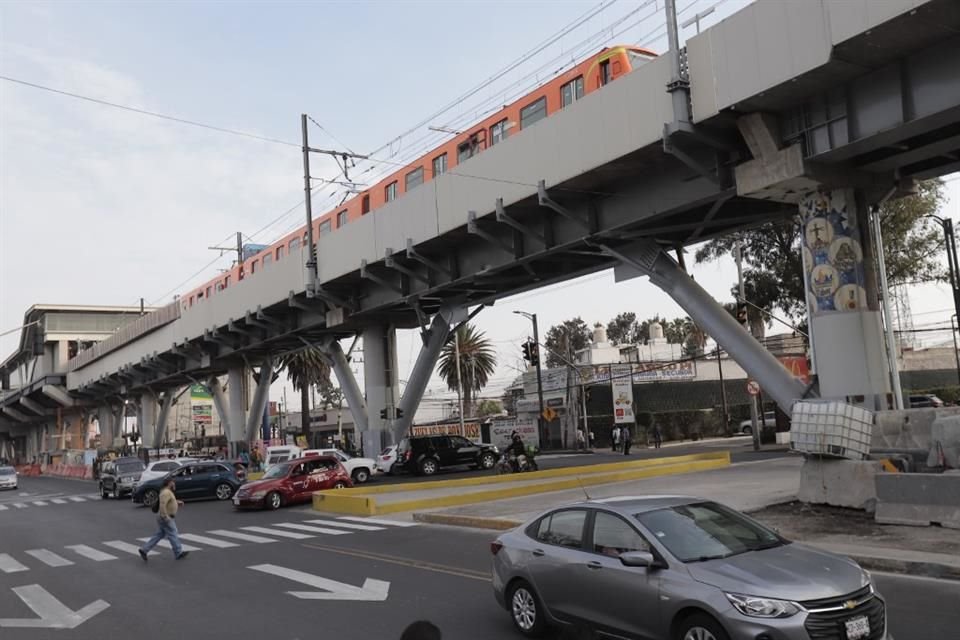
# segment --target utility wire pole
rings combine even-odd
[[[735,250],[735,257],[738,275],[739,291],[738,311],[742,304],[744,310],[742,323],[743,322],[744,330],[750,331],[748,315],[744,301],[746,300],[742,263],[743,259],[743,244],[738,240]],[[750,406],[753,447],[756,452],[760,449],[760,437],[758,421],[757,396],[750,395]]]

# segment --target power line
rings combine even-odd
[[[299,144],[237,130],[221,127],[133,107],[109,101],[67,91],[7,76],[0,75],[0,79],[41,90],[127,111],[161,119],[229,134],[287,146],[300,147]]]

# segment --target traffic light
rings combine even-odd
[[[736,317],[738,322],[742,324],[746,325],[748,318],[748,312],[746,303],[740,302],[737,306],[736,313]]]
[[[532,364],[531,342],[527,341],[522,345],[523,355],[524,360]]]
[[[537,343],[530,342],[531,360],[531,364],[536,367],[539,363],[539,349]]]
[[[396,408],[395,411],[395,417],[396,419],[400,419],[403,417],[404,413],[402,409],[400,408]]]
[[[387,409],[385,408],[380,410],[380,418],[384,420],[387,420]]]

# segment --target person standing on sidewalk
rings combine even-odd
[[[624,455],[629,455],[632,442],[632,438],[631,433],[629,427],[625,425],[621,429],[621,439],[623,446]]]
[[[164,480],[163,487],[159,495],[157,515],[158,530],[150,540],[142,547],[138,551],[144,562],[148,562],[148,553],[165,537],[169,542],[176,560],[180,560],[187,556],[189,552],[182,550],[175,519],[178,507],[183,505],[182,501],[177,500],[174,492],[175,488],[174,477],[170,476]]]
[[[657,449],[661,448],[662,440],[662,434],[659,426],[655,424],[653,427],[653,436],[655,448]]]
[[[618,426],[614,425],[611,433],[612,445],[612,451],[617,452],[619,448],[620,438],[621,432]]]

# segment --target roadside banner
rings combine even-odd
[[[632,366],[628,365],[610,365],[611,385],[614,415],[614,420],[617,424],[634,422],[632,379]]]

